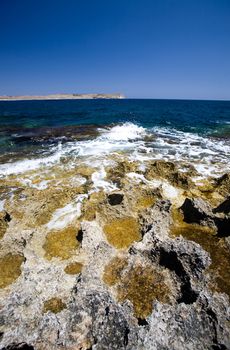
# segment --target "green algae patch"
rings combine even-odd
[[[153,310],[153,301],[157,300],[163,303],[169,302],[169,295],[170,291],[168,287],[164,281],[164,276],[159,272],[155,270],[150,266],[137,265],[129,270],[129,272],[122,277],[121,282],[118,286],[117,293],[118,301],[121,302],[128,300],[133,304],[134,312],[135,316],[142,319],[146,318]]]
[[[80,273],[81,273],[83,265],[81,263],[77,262],[72,262],[74,263],[71,263],[65,267],[64,271],[68,274],[73,275]]]
[[[128,264],[127,260],[123,257],[114,257],[104,269],[103,280],[106,284],[110,286],[114,285],[120,281],[122,272],[126,268]]]
[[[154,205],[156,201],[156,198],[154,196],[150,195],[145,195],[147,196],[143,196],[139,198],[138,199],[136,204],[137,208],[144,209],[150,207]]]
[[[24,257],[22,255],[18,255],[8,254],[3,257],[0,258],[0,288],[4,288],[13,283],[21,274],[21,266],[24,261]]]
[[[47,313],[49,311],[56,314],[60,312],[67,307],[66,306],[66,305],[60,298],[54,297],[50,299],[49,299],[44,302],[43,311],[43,313]]]
[[[127,248],[135,241],[139,241],[141,238],[140,228],[136,219],[132,217],[126,217],[124,218],[116,219],[112,221],[104,226],[104,231],[107,239],[109,243],[118,249]]]
[[[78,230],[77,227],[73,227],[69,226],[62,230],[54,231],[52,231],[47,234],[45,244],[44,243],[43,248],[45,251],[45,255],[46,259],[50,260],[55,257],[59,258],[63,260],[68,259],[75,254],[76,250],[79,246],[79,242],[77,241],[76,236]]]
[[[224,239],[217,237],[215,230],[211,228],[195,224],[188,224],[182,221],[183,215],[179,213],[174,212],[173,216],[174,218],[174,224],[171,229],[171,234],[173,237],[182,235],[185,238],[189,240],[193,241],[199,244],[203,249],[209,253],[212,261],[210,266],[206,272],[209,272],[212,279],[212,283],[216,291],[225,293],[230,296],[230,271],[229,267],[230,255],[230,251]]]

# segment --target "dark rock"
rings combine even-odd
[[[108,201],[111,206],[113,206],[121,204],[123,200],[124,196],[123,194],[119,193],[111,193],[113,194],[109,194],[108,197]]]
[[[180,209],[182,210],[184,217],[184,221],[188,223],[196,223],[200,224],[203,221],[207,221],[208,218],[210,224],[210,219],[213,219],[214,217],[211,206],[206,203],[203,199],[194,199],[186,198],[183,204]]]
[[[11,217],[9,213],[7,212],[5,212],[5,214],[4,218],[5,222],[10,222],[11,221]]]
[[[87,324],[87,331],[84,327],[84,333],[87,333],[87,338],[93,348],[103,350],[111,349],[112,350],[132,349],[133,336],[131,326],[126,318],[125,313],[121,306],[120,306],[114,302],[110,295],[104,292],[101,293],[95,290],[87,291],[81,291],[76,297],[71,306],[71,311],[72,315],[70,327],[72,336],[77,339],[82,333],[81,324],[84,324],[84,319],[90,318],[91,322]],[[85,313],[81,313],[83,309]]]
[[[222,212],[227,211],[230,204],[230,200],[228,199],[219,206],[213,210],[210,205],[201,199],[194,199],[186,198],[183,204],[180,209],[182,210],[184,217],[184,221],[188,223],[192,223],[203,224],[214,227],[216,228],[218,237],[228,237],[230,234],[230,217],[225,215],[219,216],[217,214]]]
[[[219,218],[217,217],[213,219],[217,228],[217,233],[218,237],[226,237],[230,236],[230,217]]]
[[[0,350],[34,350],[34,347],[25,343],[21,343],[17,344],[12,344],[5,347]]]
[[[79,229],[77,233],[76,238],[79,243],[82,243],[83,237],[83,230],[81,229]]]
[[[214,210],[213,208],[213,213],[220,213],[229,214],[230,212],[230,195],[228,198],[217,207]]]
[[[182,263],[181,262],[178,258],[177,253],[173,250],[168,252],[162,247],[160,250],[160,259],[159,261],[160,265],[165,267],[175,272],[180,279],[181,283],[181,295],[179,299],[178,297],[178,303],[192,304],[196,301],[198,297],[198,293],[197,293],[192,289],[190,281],[190,278],[188,274],[184,268]]]

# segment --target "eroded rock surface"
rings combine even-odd
[[[0,218],[1,227],[0,248],[0,349],[57,350],[101,350],[105,349],[136,350],[151,349],[155,350],[230,349],[230,269],[229,218],[228,175],[218,179],[209,179],[209,185],[197,185],[192,178],[197,175],[191,166],[182,174],[177,165],[170,162],[150,162],[141,170],[136,162],[128,163],[125,158],[108,168],[98,188],[95,184],[98,169],[93,169],[85,164],[69,171],[56,170],[56,177],[46,172],[44,176],[53,185],[42,190],[35,187],[23,187],[11,197],[6,197],[5,208]],[[15,184],[13,177],[8,177],[6,184]],[[73,177],[78,185],[73,185]],[[64,187],[60,188],[60,178]]]

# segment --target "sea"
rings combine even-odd
[[[116,99],[112,100],[97,99],[93,100],[57,100],[35,101],[0,101],[0,178],[3,179],[7,177],[48,168],[58,165],[73,167],[83,161],[100,168],[102,173],[109,156],[122,154],[127,156],[130,162],[137,161],[141,164],[148,160],[162,160],[192,164],[201,176],[220,176],[230,170],[230,101],[170,100],[144,99]]]

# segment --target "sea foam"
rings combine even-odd
[[[199,173],[205,176],[214,175],[219,175],[226,171],[229,171],[230,144],[228,140],[221,140],[196,134],[185,132],[168,127],[156,127],[149,129],[144,128],[133,123],[125,123],[107,128],[99,129],[100,135],[93,139],[87,140],[66,142],[57,146],[53,146],[47,150],[47,156],[35,159],[28,159],[0,165],[0,177],[15,174],[23,173],[34,170],[46,168],[58,164],[68,164],[72,164],[73,168],[80,161],[85,160],[92,163],[99,159],[105,160],[107,156],[116,153],[125,152],[130,159],[138,161],[142,163],[147,160],[161,160],[192,163]],[[95,181],[99,181],[100,176],[95,174]]]

